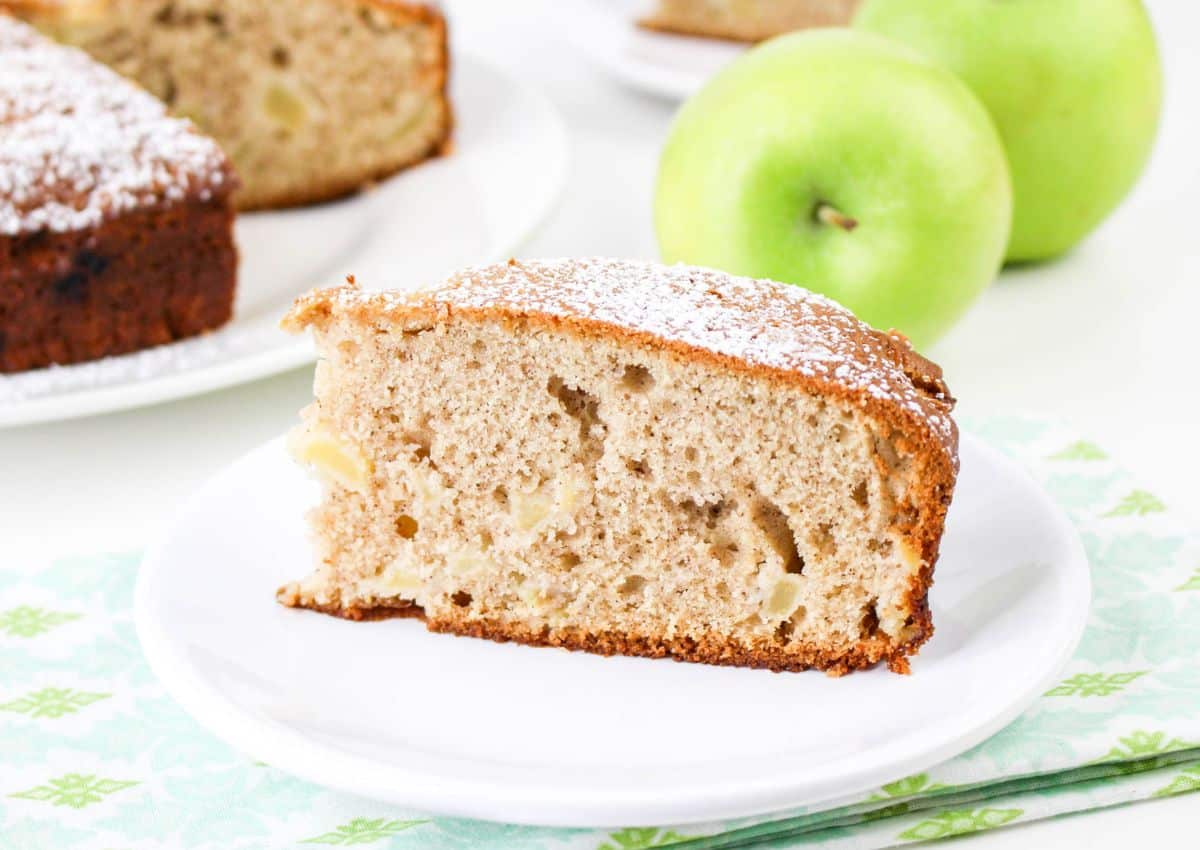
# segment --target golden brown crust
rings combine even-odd
[[[302,601],[298,597],[280,599],[287,605],[356,621],[371,621],[395,618],[416,618],[424,621],[428,631],[540,647],[554,647],[606,656],[620,655],[653,658],[671,658],[677,661],[766,669],[776,672],[799,672],[813,668],[837,676],[872,667],[884,660],[893,672],[909,674],[908,656],[914,649],[907,644],[893,648],[884,636],[861,640],[847,652],[833,653],[822,647],[800,643],[789,645],[786,650],[766,641],[757,646],[745,646],[714,633],[699,639],[688,637],[670,638],[660,635],[642,635],[612,632],[593,633],[574,628],[536,630],[491,619],[463,618],[428,619],[421,607],[413,603],[395,602],[373,607],[325,605]]]
[[[287,607],[303,608],[324,614],[354,621],[372,621],[399,618],[415,618],[425,620],[425,614],[422,608],[413,602],[402,600],[375,604],[369,607],[359,606],[345,606],[338,604],[321,604],[305,599],[299,595],[290,594],[287,587],[280,589],[277,595],[278,600]]]
[[[0,0],[0,10],[28,20],[45,19],[52,19],[68,21],[86,20],[104,12],[110,0]]]
[[[463,271],[438,288],[409,293],[361,290],[353,278],[336,287],[315,290],[298,298],[280,325],[291,332],[326,324],[336,313],[360,322],[384,321],[402,326],[443,323],[452,320],[523,322],[588,338],[600,337],[664,353],[847,401],[919,438],[918,448],[941,455],[956,472],[958,431],[949,415],[955,405],[938,366],[915,352],[902,333],[876,331],[833,302],[795,286],[735,277],[708,269],[606,259],[516,261]],[[730,319],[722,329],[698,328],[687,319],[699,315]],[[843,369],[853,367],[852,384]],[[625,292],[616,291],[624,283],[631,284]],[[675,315],[679,323],[664,320]]]

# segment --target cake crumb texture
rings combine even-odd
[[[953,402],[936,366],[913,352],[901,335],[871,330],[838,305],[802,289],[684,266],[595,259],[504,264],[465,271],[434,290],[405,295],[343,286],[304,296],[284,322],[289,329],[313,328],[320,354],[313,402],[292,439],[293,452],[323,481],[323,500],[311,515],[318,562],[311,576],[280,589],[280,602],[346,617],[423,616],[430,630],[592,651],[787,670],[816,667],[837,675],[883,662],[899,672],[933,631],[927,595],[957,468]]]

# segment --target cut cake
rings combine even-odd
[[[23,16],[57,39],[80,47],[161,99],[173,113],[190,118],[226,150],[244,184],[234,201],[244,210],[307,204],[344,195],[445,150],[453,123],[447,94],[448,56],[445,18],[434,4],[401,0],[0,0],[0,6]]]
[[[932,631],[927,595],[958,467],[952,401],[937,367],[917,354],[900,334],[874,331],[837,304],[797,287],[689,267],[595,259],[505,264],[461,272],[438,289],[407,295],[342,286],[302,296],[284,322],[289,330],[313,329],[319,353],[314,401],[292,439],[293,453],[323,480],[323,500],[310,516],[317,553],[315,573],[280,590],[280,602],[346,617],[423,616],[430,630],[594,651],[788,670],[816,667],[837,674],[883,662],[900,672]]]

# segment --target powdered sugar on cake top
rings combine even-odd
[[[875,332],[838,303],[797,286],[736,276],[704,268],[624,260],[596,259],[513,262],[463,270],[439,288],[416,294],[369,291],[348,287],[314,293],[309,299],[332,302],[335,309],[366,306],[400,314],[422,304],[454,310],[473,309],[591,321],[652,336],[661,341],[732,358],[775,371],[795,373],[903,408],[929,425],[940,441],[953,444],[956,431],[948,412],[952,404],[935,365],[913,353],[903,337]],[[301,298],[295,313],[304,313],[306,301]]]
[[[160,102],[79,51],[55,45],[13,19],[0,15],[0,234],[13,235],[44,230],[62,232],[95,226],[106,218],[148,205],[218,197],[234,188],[232,173],[223,153],[213,141],[197,133],[188,121],[167,117]]]

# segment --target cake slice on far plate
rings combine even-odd
[[[222,150],[185,120],[168,117],[159,101],[79,51],[54,44],[21,23],[0,13],[0,372],[12,372],[124,353],[194,335],[220,326],[231,317],[237,260],[232,231],[233,210],[230,198],[238,183]]]
[[[638,22],[641,26],[659,31],[748,42],[757,42],[794,30],[816,27],[843,26],[850,22],[860,0],[658,0],[652,13]]]
[[[323,481],[323,499],[311,516],[316,552],[316,572],[278,592],[282,603],[351,618],[421,615],[432,630],[592,651],[788,670],[816,667],[838,674],[884,662],[898,672],[933,632],[927,596],[958,468],[952,402],[937,366],[917,355],[900,334],[874,331],[835,303],[797,287],[690,267],[594,259],[504,264],[462,272],[437,289],[409,295],[341,286],[302,297],[284,322],[289,330],[313,329],[319,354],[314,401],[291,440],[293,452]]]

